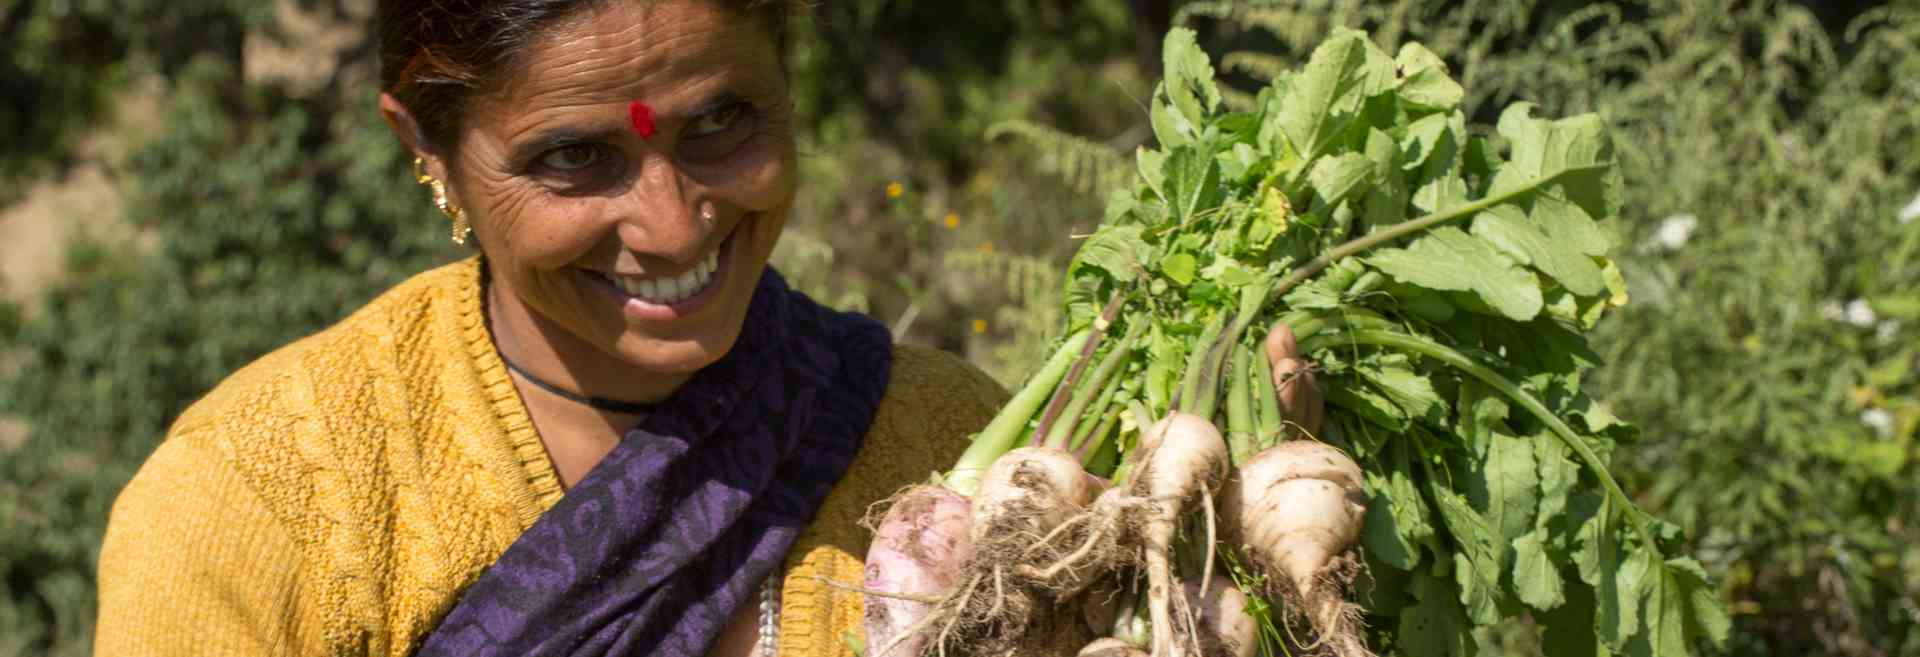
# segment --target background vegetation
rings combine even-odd
[[[1057,271],[1123,170],[1113,164],[1149,137],[1140,100],[1151,92],[1160,33],[1173,22],[1194,26],[1247,90],[1277,67],[1297,64],[1332,24],[1366,28],[1386,47],[1417,39],[1448,58],[1480,116],[1515,99],[1540,103],[1546,116],[1597,110],[1614,125],[1628,178],[1629,201],[1618,231],[1634,300],[1601,327],[1608,367],[1591,388],[1644,430],[1615,463],[1645,507],[1679,523],[1736,616],[1728,655],[1920,655],[1920,446],[1920,9],[1910,3],[1506,0],[1193,2],[1036,0],[823,2],[792,47],[806,183],[802,208],[777,257],[789,275],[822,300],[874,313],[906,339],[959,351],[1007,383],[1017,382],[1056,323]],[[331,322],[407,275],[460,256],[374,113],[365,3],[352,0],[13,0],[0,12],[0,207],[73,166],[73,150],[137,89],[159,89],[159,129],[111,167],[134,239],[0,247],[6,258],[30,249],[67,248],[60,281],[0,308],[0,655],[86,655],[92,626],[94,561],[109,504],[180,410],[239,365]],[[1486,653],[1538,654],[1537,637],[1524,625],[1480,637]]]

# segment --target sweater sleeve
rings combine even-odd
[[[123,656],[220,655],[324,655],[318,632],[302,628],[296,600],[301,584],[298,546],[280,520],[219,452],[175,435],[158,449],[118,498],[112,511],[99,562],[99,611],[94,654]]]

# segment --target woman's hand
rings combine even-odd
[[[1265,351],[1270,361],[1280,408],[1285,422],[1284,439],[1294,439],[1318,435],[1324,415],[1324,398],[1312,364],[1299,356],[1297,339],[1290,328],[1281,323],[1275,323],[1265,342]]]

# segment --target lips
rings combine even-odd
[[[631,276],[586,269],[577,270],[591,283],[591,287],[603,291],[631,321],[673,321],[696,314],[723,292],[731,265],[736,238],[752,224],[750,217],[737,223],[732,233],[692,268],[675,275]]]
[[[671,305],[685,300],[706,289],[711,283],[719,261],[719,251],[715,250],[692,269],[677,276],[652,277],[613,275],[608,278],[628,295],[650,303],[662,305]]]

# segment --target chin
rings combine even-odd
[[[703,334],[681,339],[668,339],[633,335],[625,336],[614,345],[614,353],[620,360],[637,369],[663,374],[690,375],[713,364],[727,355],[737,341],[742,325],[739,320],[712,328]]]

